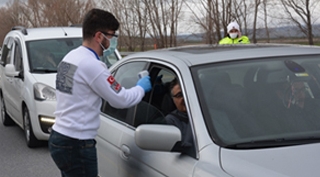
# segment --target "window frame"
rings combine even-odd
[[[137,112],[137,110],[139,110],[138,106],[142,104],[147,103],[151,111],[157,112],[157,109],[160,115],[161,113],[163,117],[163,121],[166,114],[163,113],[159,107],[151,103],[152,102],[154,86],[152,89],[152,91],[146,93],[142,100],[139,104],[127,109],[127,114],[125,119],[119,117],[115,117],[118,115],[112,114],[108,114],[106,109],[110,108],[111,106],[104,100],[102,100],[101,113],[106,115],[106,116],[115,120],[120,123],[132,126],[132,128],[136,128],[139,124],[135,123]],[[148,70],[150,74],[151,83],[153,87],[156,79],[160,71],[164,70],[167,72],[171,72],[173,77],[177,77],[178,76],[175,70],[172,68],[162,63],[150,62],[143,60],[130,60],[118,66],[112,72],[112,74],[118,82],[122,85],[122,80],[119,81],[119,78],[117,78],[117,74],[123,76],[123,73],[119,73],[121,68],[123,68],[123,66],[127,64],[140,62],[145,63],[145,66],[140,70]],[[121,109],[111,108],[115,111],[117,110],[121,112]],[[126,88],[131,88],[131,86],[130,86]],[[163,123],[160,124],[164,124],[164,121]]]
[[[119,117],[115,117],[118,115],[112,114],[114,115],[106,113],[108,108],[109,108],[109,111],[107,112],[110,112],[110,108],[111,109],[118,112],[125,109],[121,109],[113,108],[106,100],[102,100],[102,105],[100,111],[103,114],[107,115],[108,118],[111,118],[116,121],[122,124],[128,125],[132,126],[132,121],[135,113],[136,105],[132,107],[128,108],[126,108],[127,110],[126,114],[124,119]],[[120,72],[119,70],[125,65],[133,63],[137,63],[138,62],[143,64],[141,65],[145,65],[142,68],[142,70],[146,69],[148,65],[148,62],[146,61],[129,61],[120,65],[111,72],[113,73],[111,73],[114,77],[120,84],[121,85],[122,80],[119,82],[117,75],[119,75],[123,76],[122,73],[118,73]],[[133,86],[127,87],[130,88],[136,85],[131,85]],[[137,82],[133,83],[136,84],[136,83]],[[138,81],[138,76],[137,79]]]

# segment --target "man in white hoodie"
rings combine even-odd
[[[119,23],[115,17],[110,13],[106,11],[98,9],[92,9],[86,15],[83,22],[83,42],[81,46],[69,52],[63,59],[58,66],[58,70],[56,80],[56,87],[57,107],[55,112],[56,120],[52,128],[51,134],[48,143],[49,149],[52,157],[57,166],[60,170],[63,177],[97,177],[98,173],[96,147],[96,143],[95,139],[100,123],[99,117],[101,104],[101,97],[111,105],[117,108],[127,108],[135,105],[139,103],[147,92],[151,90],[150,76],[146,76],[137,81],[137,85],[129,89],[122,87],[113,77],[104,63],[100,61],[99,56],[107,57],[115,51],[117,44],[117,36],[115,33],[119,27]]]
[[[250,43],[250,41],[248,37],[243,35],[241,35],[240,28],[238,23],[234,21],[234,22],[229,23],[227,27],[227,36],[219,41],[219,44],[246,44]]]

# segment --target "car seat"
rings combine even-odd
[[[232,84],[229,74],[225,72],[217,72],[212,74],[211,78],[213,85],[210,94],[210,99],[208,103],[210,106],[210,108],[218,112],[225,114],[226,121],[231,123],[233,128],[239,137],[249,137],[253,133],[257,131],[253,116],[247,113],[246,106],[245,92],[243,87],[237,84]],[[213,115],[214,117],[219,115]]]
[[[171,96],[169,85],[170,85],[170,82],[166,83],[164,85],[165,91],[165,95],[164,93],[161,105],[161,110],[165,116],[171,112],[176,109],[176,107]]]

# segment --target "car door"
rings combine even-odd
[[[13,90],[14,84],[14,78],[12,77],[7,76],[3,73],[4,76],[3,81],[3,90],[2,90],[5,103],[6,107],[7,113],[12,116],[13,119],[16,119],[16,117],[12,115],[18,110],[14,109],[16,108],[15,104],[14,99],[15,90]],[[14,42],[13,38],[10,37],[7,42],[5,56],[2,56],[6,58],[6,63],[4,64],[13,64],[14,48]]]
[[[158,82],[160,77],[162,85],[167,87],[168,83],[177,75],[172,71],[158,66],[156,67],[152,67],[149,72],[152,79],[153,87],[152,91],[148,94],[145,97],[135,108],[134,112],[135,117],[124,125],[120,127],[121,139],[117,142],[119,147],[120,152],[118,155],[118,172],[114,176],[137,176],[142,177],[173,176],[177,177],[182,176],[191,176],[194,166],[197,161],[195,158],[185,154],[170,152],[147,151],[140,148],[136,145],[134,135],[136,127],[142,124],[165,124],[164,118],[165,116],[165,111],[170,103],[163,104],[161,99],[157,98],[165,98],[165,92],[163,92],[163,88],[159,88]],[[138,74],[138,70],[134,75]],[[106,170],[104,174],[108,174]],[[114,75],[117,76],[118,72]],[[162,96],[158,94],[163,94]]]
[[[22,101],[22,93],[24,85],[23,84],[23,70],[22,53],[20,40],[16,39],[13,44],[12,49],[12,63],[14,66],[16,71],[20,73],[18,77],[7,77],[6,90],[7,93],[9,98],[8,100],[10,103],[10,109],[8,109],[8,113],[13,116],[15,120],[16,119],[17,123],[22,125],[23,122],[22,117],[21,105]]]
[[[140,148],[136,145],[134,136],[135,128],[142,124],[166,124],[164,117],[175,108],[174,104],[171,99],[169,87],[170,82],[179,75],[174,71],[162,65],[155,65],[151,64],[149,70],[153,85],[153,88],[149,95],[147,95],[142,102],[138,104],[135,114],[135,117],[132,124],[134,128],[128,128],[124,130],[120,145],[128,153],[124,153],[125,157],[120,162],[120,166],[127,167],[125,172],[127,176],[137,176],[141,177],[160,176],[172,176],[179,177],[192,176],[193,168],[197,162],[197,160],[189,155],[176,152],[147,151]],[[145,105],[141,104],[145,103]]]
[[[110,106],[107,101],[103,100],[103,103],[101,109],[100,122],[100,126],[97,137],[96,136],[97,143],[99,171],[99,175],[102,176],[127,177],[124,170],[122,166],[119,166],[120,161],[125,157],[123,152],[123,148],[120,143],[123,135],[124,129],[128,128],[130,120],[132,119],[134,107],[126,109],[116,109]],[[135,62],[125,64],[116,71],[115,78],[120,85],[127,89],[135,86],[138,79],[137,73],[145,68],[147,64],[146,62]]]
[[[16,71],[20,73],[18,77],[16,77],[12,78],[13,82],[12,81],[12,86],[11,91],[13,104],[15,112],[12,113],[14,117],[16,117],[18,122],[19,122],[23,123],[22,116],[22,105],[21,107],[22,99],[22,93],[24,90],[24,76],[23,71],[24,73],[23,65],[23,61],[21,45],[20,41],[17,38],[14,42],[13,63]]]

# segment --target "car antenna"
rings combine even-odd
[[[69,36],[68,35],[64,29],[63,27],[61,28],[63,31],[65,36]]]

